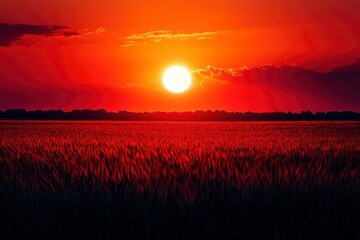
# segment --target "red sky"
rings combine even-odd
[[[309,110],[314,111],[347,110],[360,111],[360,62],[353,64],[360,56],[360,1],[354,0],[341,1],[329,0],[310,1],[280,0],[276,1],[268,0],[249,1],[235,0],[211,0],[203,1],[183,0],[173,1],[155,0],[151,1],[79,0],[1,0],[0,5],[0,109],[14,108],[39,109],[58,109],[71,110],[77,108],[140,111],[172,111],[220,109],[231,111],[294,111]],[[182,64],[192,71],[193,83],[190,90],[182,94],[173,94],[166,91],[161,83],[161,77],[166,68],[175,64]],[[331,68],[345,66],[335,71]]]

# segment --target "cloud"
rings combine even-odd
[[[186,40],[190,39],[203,40],[210,39],[216,35],[221,34],[226,32],[224,31],[220,31],[198,32],[190,33],[180,32],[176,32],[165,30],[158,30],[156,31],[152,31],[136,34],[126,37],[123,46],[131,46],[139,44],[155,43],[164,40]]]
[[[100,27],[92,31],[86,28],[86,29],[79,30],[78,33],[80,33],[76,36],[82,35],[80,36],[87,36],[96,35],[102,33],[106,31],[106,29],[102,27]]]
[[[93,31],[88,30],[90,29],[85,29],[75,30],[66,26],[48,25],[40,25],[18,24],[14,24],[0,23],[0,46],[7,47],[17,44],[19,45],[23,45],[25,44],[21,41],[25,35],[29,35],[42,36],[47,38],[54,37],[77,38],[79,37],[84,38],[88,38],[93,35],[102,33],[107,30],[104,28],[98,28]]]
[[[193,73],[197,75],[203,80],[217,84],[240,86],[248,90],[249,93],[255,89],[261,89],[264,94],[274,96],[278,98],[285,94],[289,96],[306,101],[312,101],[313,105],[317,101],[327,103],[331,106],[341,106],[345,108],[360,109],[360,59],[351,64],[334,68],[328,72],[321,72],[305,69],[297,66],[281,65],[277,66],[273,65],[267,65],[251,68],[244,67],[236,69],[232,68],[217,68],[212,66],[208,66],[204,68],[194,69]]]
[[[300,81],[303,83],[309,81],[314,83],[318,81],[334,81],[343,82],[347,80],[356,82],[360,81],[360,59],[350,64],[336,67],[325,73],[302,68],[298,66],[282,65],[264,65],[252,68],[247,67],[237,68],[218,68],[210,65],[204,68],[193,69],[193,72],[208,80],[212,80],[224,83],[244,83],[259,84],[274,85],[282,83],[283,85],[288,84],[292,81]]]
[[[217,83],[224,84],[231,82],[237,78],[242,76],[242,70],[246,69],[246,67],[240,69],[228,68],[219,68],[209,65],[207,67],[203,68],[193,69],[193,71],[192,72],[196,74],[205,79],[217,82]]]
[[[54,36],[61,36],[68,37],[78,35],[79,33],[64,26],[60,26],[52,25],[54,26],[38,25],[19,24],[11,25],[13,24],[0,23],[0,46],[6,46],[4,47],[10,46],[18,41],[25,35],[38,35],[47,37]]]

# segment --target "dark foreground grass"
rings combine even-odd
[[[360,123],[352,122],[196,123],[51,122],[0,122],[0,239],[360,239]]]

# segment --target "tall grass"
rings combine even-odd
[[[192,123],[80,121],[1,121],[0,126],[0,239],[32,238],[59,239],[265,239],[360,239],[360,122],[262,122],[240,123]]]

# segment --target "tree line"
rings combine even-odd
[[[299,113],[287,112],[228,112],[219,110],[215,111],[173,112],[130,112],[126,111],[110,112],[103,109],[95,110],[86,109],[78,110],[74,110],[66,112],[62,110],[42,110],[28,111],[24,109],[9,109],[4,111],[0,111],[0,119],[19,119],[42,120],[111,120],[134,121],[291,121],[314,120],[360,120],[360,113],[345,111],[340,112],[336,111],[326,112],[318,112],[314,113],[310,111],[303,111]]]

